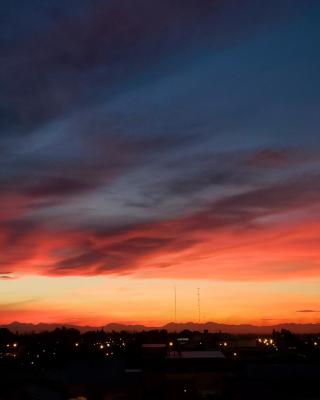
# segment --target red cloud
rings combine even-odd
[[[245,193],[225,198],[215,202],[204,211],[177,218],[114,229],[93,228],[73,230],[54,229],[26,220],[19,220],[3,223],[0,234],[0,245],[4,250],[1,263],[2,269],[24,274],[33,273],[58,276],[65,275],[86,275],[136,273],[147,276],[164,276],[203,277],[217,279],[244,280],[277,279],[320,275],[320,248],[319,244],[320,230],[320,223],[312,222],[311,217],[318,211],[317,202],[320,190],[317,176],[312,180],[303,179],[292,184],[278,184],[267,188],[251,190]]]

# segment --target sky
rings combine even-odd
[[[319,27],[320,5],[316,0],[108,0],[3,0],[0,15],[0,323],[21,322],[51,322],[101,325],[109,322],[140,323],[157,326],[174,320],[174,290],[177,295],[176,322],[198,320],[197,291],[201,290],[201,322],[270,324],[284,322],[320,322],[320,78]]]

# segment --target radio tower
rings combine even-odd
[[[177,310],[177,304],[176,289],[176,285],[174,285],[174,321],[176,324]]]
[[[200,325],[201,320],[201,316],[200,301],[200,288],[197,288],[197,292],[198,304],[198,321]]]

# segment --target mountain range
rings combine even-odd
[[[241,324],[237,325],[233,324],[223,324],[214,322],[198,323],[191,322],[181,323],[174,323],[172,322],[159,327],[152,327],[141,325],[129,325],[117,323],[111,323],[101,326],[83,326],[68,324],[55,324],[41,323],[35,324],[27,323],[13,322],[6,325],[0,325],[0,328],[6,328],[13,332],[26,333],[48,331],[50,331],[63,326],[67,328],[73,328],[77,329],[82,333],[89,331],[102,329],[108,332],[115,331],[126,331],[133,332],[148,331],[158,329],[164,329],[170,332],[179,332],[184,330],[199,331],[207,330],[210,332],[219,332],[219,331],[232,334],[267,334],[275,330],[287,329],[295,333],[320,333],[320,323],[309,324],[287,323],[281,324],[260,326],[247,324]]]

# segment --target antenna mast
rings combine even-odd
[[[176,285],[174,285],[174,321],[176,324],[177,310],[177,304],[176,289]]]
[[[197,288],[197,292],[198,304],[198,321],[200,324],[201,319],[201,315],[200,300],[200,288]]]

